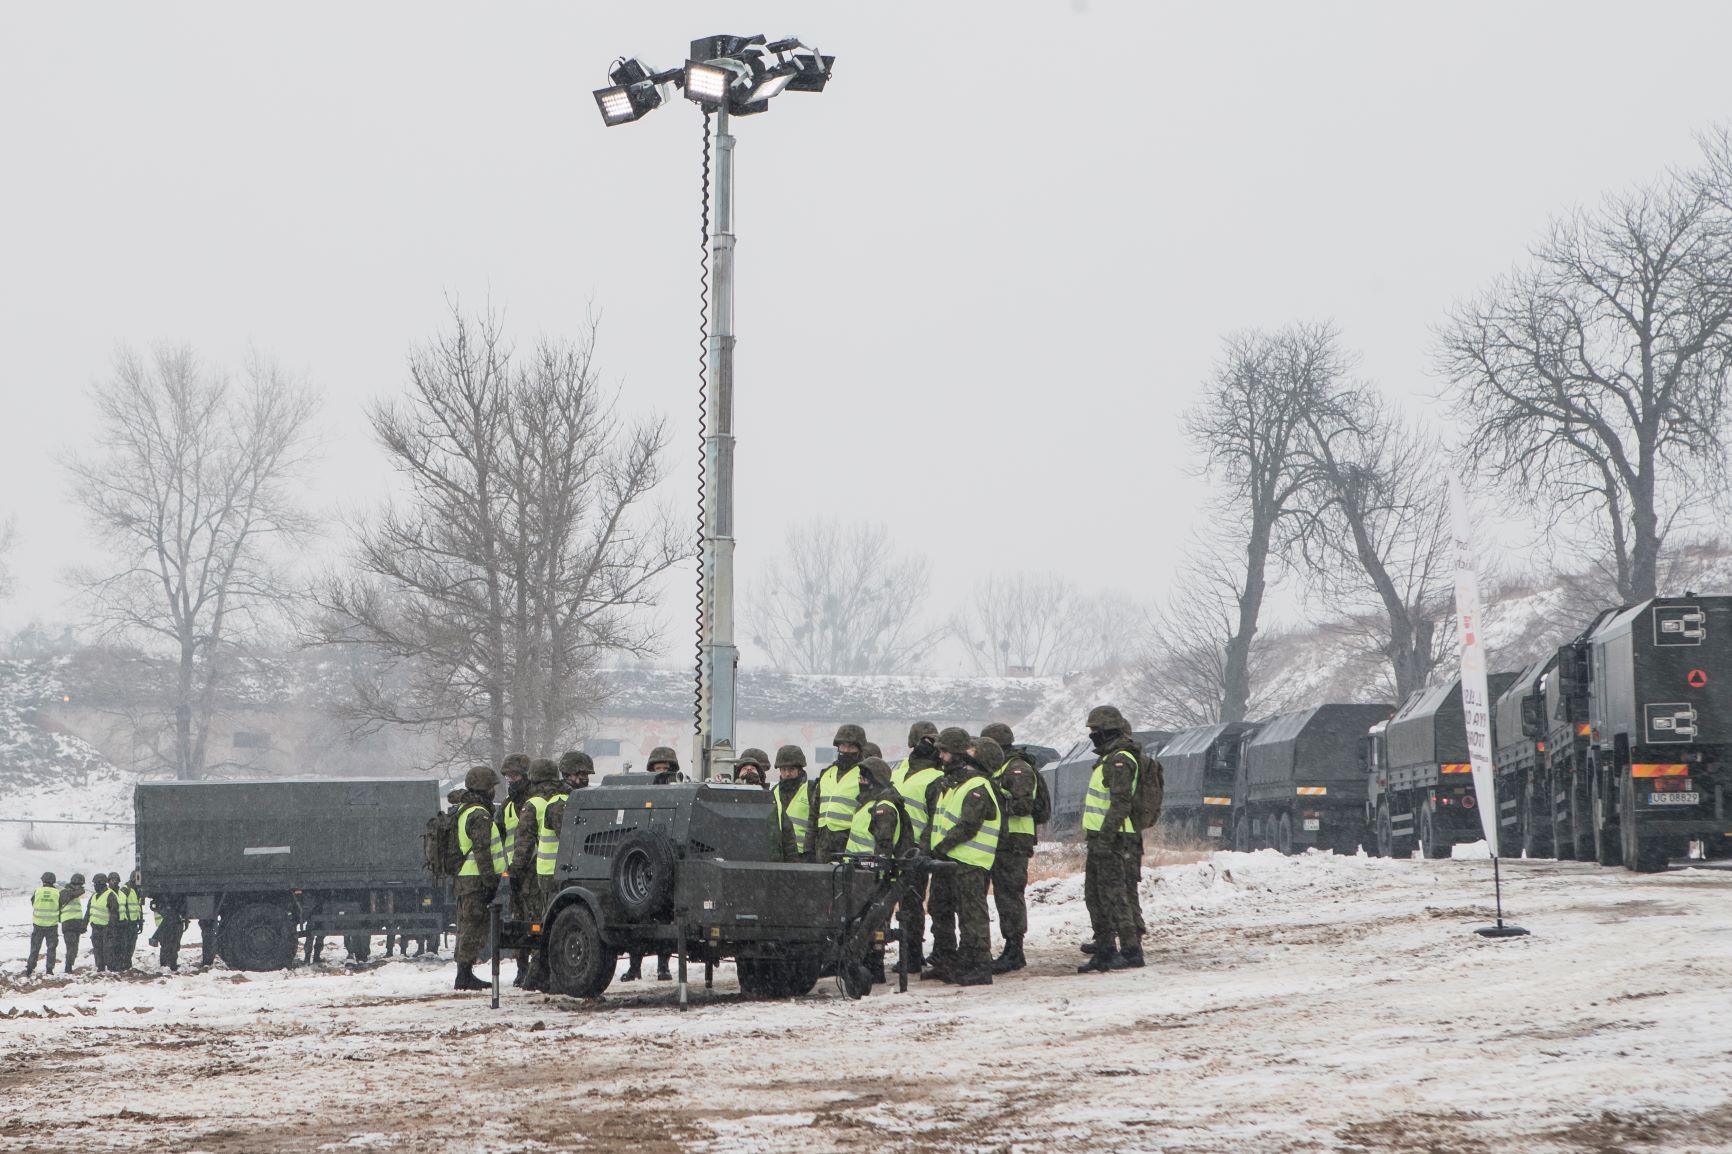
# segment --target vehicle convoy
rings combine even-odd
[[[297,939],[305,935],[398,933],[412,937],[443,934],[453,910],[446,888],[425,869],[424,828],[441,803],[435,780],[366,779],[142,782],[134,790],[136,854],[145,896],[191,919],[216,922],[217,952],[231,968],[258,971],[285,968],[295,960]]]
[[[1388,704],[1323,704],[1272,717],[1245,737],[1234,786],[1234,846],[1268,845],[1289,856],[1312,846],[1350,855],[1371,841],[1366,815],[1367,777],[1359,751],[1369,725],[1390,715]]]
[[[1233,845],[1233,816],[1242,743],[1258,728],[1252,723],[1237,722],[1199,726],[1176,733],[1159,750],[1164,771],[1165,792],[1161,823],[1170,836],[1225,845]]]
[[[1547,752],[1551,741],[1545,721],[1545,689],[1558,660],[1554,653],[1523,668],[1505,691],[1495,699],[1493,726],[1498,740],[1493,752],[1497,781],[1500,850],[1506,857],[1518,854],[1532,858],[1553,856],[1555,845]]]
[[[881,942],[905,871],[944,867],[928,860],[851,859],[829,864],[771,862],[772,794],[754,785],[707,783],[646,784],[638,782],[611,782],[572,793],[565,806],[554,873],[557,889],[537,922],[509,924],[502,942],[546,950],[555,991],[577,997],[595,997],[609,987],[621,952],[673,952],[709,966],[733,957],[742,991],[749,997],[795,997],[811,991],[824,964],[833,962],[849,996],[865,994],[870,982],[861,963],[874,942]]]
[[[1099,757],[1087,739],[1076,741],[1059,759],[1038,767],[1052,800],[1051,824],[1058,829],[1080,825],[1084,800],[1093,768]],[[1174,735],[1168,730],[1136,730],[1130,735],[1150,757],[1160,755],[1165,766],[1165,746]]]
[[[1454,845],[1482,839],[1466,740],[1460,678],[1451,681],[1413,693],[1387,722],[1372,726],[1362,746],[1367,787],[1364,812],[1373,832],[1371,852],[1379,856],[1407,856],[1416,843],[1426,858],[1448,858]],[[1491,673],[1487,679],[1489,696],[1494,702],[1516,680],[1516,672]],[[1493,724],[1493,749],[1499,737]]]

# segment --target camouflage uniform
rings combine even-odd
[[[113,953],[111,942],[112,933],[119,920],[119,904],[117,895],[109,888],[108,875],[97,874],[93,883],[94,889],[86,908],[86,921],[91,937],[91,949],[97,972],[110,971]],[[94,924],[90,914],[100,904],[108,913],[107,925]]]
[[[937,757],[937,727],[931,721],[917,721],[911,726],[908,737],[910,753],[892,773],[892,784],[905,799],[905,808],[912,809],[918,801],[929,820],[943,777],[935,778],[918,796],[908,782],[911,777],[917,782],[923,771],[941,767]],[[922,874],[904,881],[899,900],[897,918],[899,938],[906,943],[909,950],[908,970],[918,973],[924,966],[925,907],[929,876]],[[930,850],[930,838],[921,839],[920,850]]]
[[[489,907],[496,895],[501,881],[489,850],[494,830],[492,805],[499,778],[490,767],[479,766],[470,770],[465,780],[467,809],[461,817],[462,828],[472,847],[471,859],[476,863],[478,873],[470,875],[459,874],[455,881],[457,937],[455,954],[459,969],[456,989],[488,989],[490,984],[473,975],[473,966],[480,960],[490,929]]]
[[[820,773],[817,781],[818,821],[814,829],[814,859],[822,864],[845,851],[849,835],[849,824],[857,807],[860,782],[858,767],[863,757],[862,749],[866,742],[864,730],[858,724],[846,723],[838,727],[833,743],[837,749],[836,761]],[[824,813],[827,802],[839,801],[839,817],[826,818]]]
[[[792,770],[797,772],[784,774],[772,789],[772,821],[774,825],[770,845],[770,860],[786,862],[812,862],[811,828],[808,824],[806,847],[801,849],[791,813],[800,794],[805,793],[806,812],[805,819],[808,823],[815,821],[817,810],[815,784],[805,774],[806,759],[802,748],[794,745],[785,745],[779,748],[774,764],[779,773]]]
[[[893,858],[910,843],[909,823],[902,807],[900,797],[890,783],[891,769],[880,757],[870,756],[861,761],[862,788],[859,808],[852,828],[847,853],[869,853]],[[875,983],[885,983],[885,945],[879,944],[869,950],[865,963]]]
[[[60,895],[61,907],[61,931],[64,948],[64,973],[71,973],[77,955],[80,942],[86,927],[83,917],[84,877],[75,873],[67,886],[62,887]]]
[[[1089,712],[1087,725],[1098,756],[1095,773],[1099,774],[1110,799],[1099,829],[1086,830],[1085,901],[1090,917],[1094,941],[1093,955],[1080,971],[1099,971],[1143,964],[1133,905],[1138,899],[1127,883],[1129,862],[1135,853],[1134,835],[1123,828],[1129,820],[1142,751],[1129,735],[1129,725],[1113,706],[1101,706]]]
[[[993,740],[1004,752],[1004,761],[996,770],[990,761],[985,761],[1004,807],[1006,819],[992,873],[992,889],[1005,949],[994,963],[994,973],[1010,972],[1026,966],[1022,943],[1027,929],[1026,889],[1030,862],[1036,842],[1036,834],[1010,830],[1013,818],[1031,822],[1035,810],[1036,770],[1011,746],[1015,736],[1008,726],[996,723],[983,728],[982,741]]]
[[[554,876],[540,872],[538,860],[542,821],[556,838],[563,809],[555,799],[563,799],[565,794],[555,763],[548,759],[538,759],[532,763],[529,773],[530,787],[518,826],[509,869],[512,888],[515,920],[540,923],[556,889]],[[513,984],[532,988],[546,988],[547,960],[545,949],[537,952],[529,964],[520,968],[527,973]],[[549,798],[540,818],[530,799]]]
[[[952,964],[941,978],[962,985],[992,984],[992,970],[990,918],[987,899],[991,868],[961,861],[952,851],[974,840],[988,823],[1001,824],[1001,813],[993,788],[972,788],[963,796],[955,823],[932,847],[933,856],[959,862],[950,872],[958,935]],[[952,754],[953,762],[964,767],[953,790],[963,790],[973,778],[989,779],[984,766],[1004,756],[996,743],[984,738],[969,742],[964,731],[948,729],[939,734],[941,758],[960,740],[966,746],[960,754]]]

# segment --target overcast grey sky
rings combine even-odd
[[[939,608],[991,562],[1053,567],[1090,586],[1162,588],[1204,497],[1176,427],[1229,329],[1333,317],[1373,378],[1401,397],[1430,394],[1430,325],[1516,260],[1552,211],[1694,159],[1694,133],[1732,115],[1732,4],[1167,4],[1106,0],[984,3],[8,4],[0,8],[0,399],[0,513],[17,519],[19,591],[0,621],[73,616],[58,574],[87,547],[55,459],[89,421],[83,389],[106,371],[116,344],[178,339],[237,369],[250,343],[305,374],[322,394],[328,451],[313,499],[354,512],[383,499],[388,479],[365,431],[363,405],[402,386],[406,351],[445,323],[447,297],[500,307],[518,340],[574,331],[592,303],[603,315],[601,361],[631,410],[668,413],[680,458],[666,496],[689,508],[695,482],[699,113],[682,101],[628,127],[604,129],[590,94],[618,54],[672,67],[692,37],[718,31],[796,35],[839,58],[827,92],[779,97],[767,115],[738,122],[738,525],[742,578],[770,563],[786,523],[820,513],[885,520],[937,558]]]

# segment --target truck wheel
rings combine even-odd
[[[1568,802],[1570,813],[1570,829],[1575,849],[1575,859],[1583,861],[1596,860],[1595,835],[1588,787],[1581,785],[1580,780],[1586,772],[1591,772],[1591,765],[1588,771],[1578,771],[1569,776]]]
[[[1249,817],[1242,811],[1234,817],[1232,828],[1232,845],[1234,850],[1240,852],[1249,852],[1251,839]]]
[[[1544,781],[1536,781],[1531,775],[1525,785],[1520,813],[1522,853],[1530,859],[1548,857],[1552,851],[1552,828],[1549,811],[1543,814],[1536,800],[1536,794],[1544,788]]]
[[[1592,774],[1591,799],[1588,810],[1592,826],[1594,849],[1594,859],[1599,865],[1608,867],[1620,865],[1622,861],[1621,833],[1617,826],[1611,824],[1612,816],[1607,799],[1601,772],[1596,769]]]
[[[221,918],[218,933],[219,954],[232,969],[261,972],[288,968],[294,960],[296,938],[293,914],[284,907],[263,903],[252,903],[241,906],[231,914],[225,912]]]
[[[784,984],[785,996],[800,997],[810,994],[819,979],[822,963],[817,956],[802,956],[789,959],[783,963],[786,976]]]
[[[580,902],[573,902],[556,916],[547,938],[547,952],[552,985],[556,992],[575,997],[598,997],[611,983],[619,956],[603,946],[596,923],[588,908]]]
[[[614,898],[629,919],[635,921],[654,920],[667,914],[672,902],[677,853],[672,841],[660,831],[639,828],[631,831],[620,842],[610,866],[610,881]]]
[[[1632,782],[1626,782],[1621,794],[1620,803],[1622,843],[1620,849],[1625,867],[1635,872],[1650,873],[1664,872],[1670,863],[1666,839],[1659,836],[1639,837],[1639,827],[1634,810],[1636,794]]]
[[[1549,817],[1553,852],[1556,860],[1577,860],[1573,828],[1567,810],[1561,817],[1558,811],[1559,805],[1556,795],[1559,791],[1561,775],[1554,771],[1541,780],[1545,794],[1545,809]]]
[[[1275,820],[1275,847],[1277,851],[1286,856],[1292,856],[1294,851],[1292,816],[1288,813],[1283,811]]]
[[[1394,857],[1394,842],[1391,817],[1387,801],[1379,801],[1373,824],[1373,856],[1388,858]]]
[[[1436,828],[1434,804],[1428,801],[1421,810],[1419,836],[1423,857],[1432,860],[1440,860],[1451,857],[1452,843],[1441,839]]]

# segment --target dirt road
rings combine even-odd
[[[276,1151],[280,1150],[999,1151],[1725,1151],[1732,1139],[1732,874],[1695,869],[1648,877],[1572,863],[1506,863],[1506,900],[1533,937],[1492,943],[1470,934],[1490,916],[1489,862],[1278,856],[1266,850],[1149,870],[1142,897],[1153,934],[1146,970],[1103,975],[1075,975],[1085,923],[1077,877],[1036,884],[1030,969],[983,990],[923,984],[849,1003],[828,986],[798,1002],[744,1003],[724,967],[714,994],[679,1014],[668,985],[616,986],[597,1003],[509,992],[502,1010],[449,991],[452,967],[401,962],[270,975],[211,974],[20,982],[13,962],[0,992],[0,1150]],[[11,930],[0,948],[20,958],[24,939]]]

